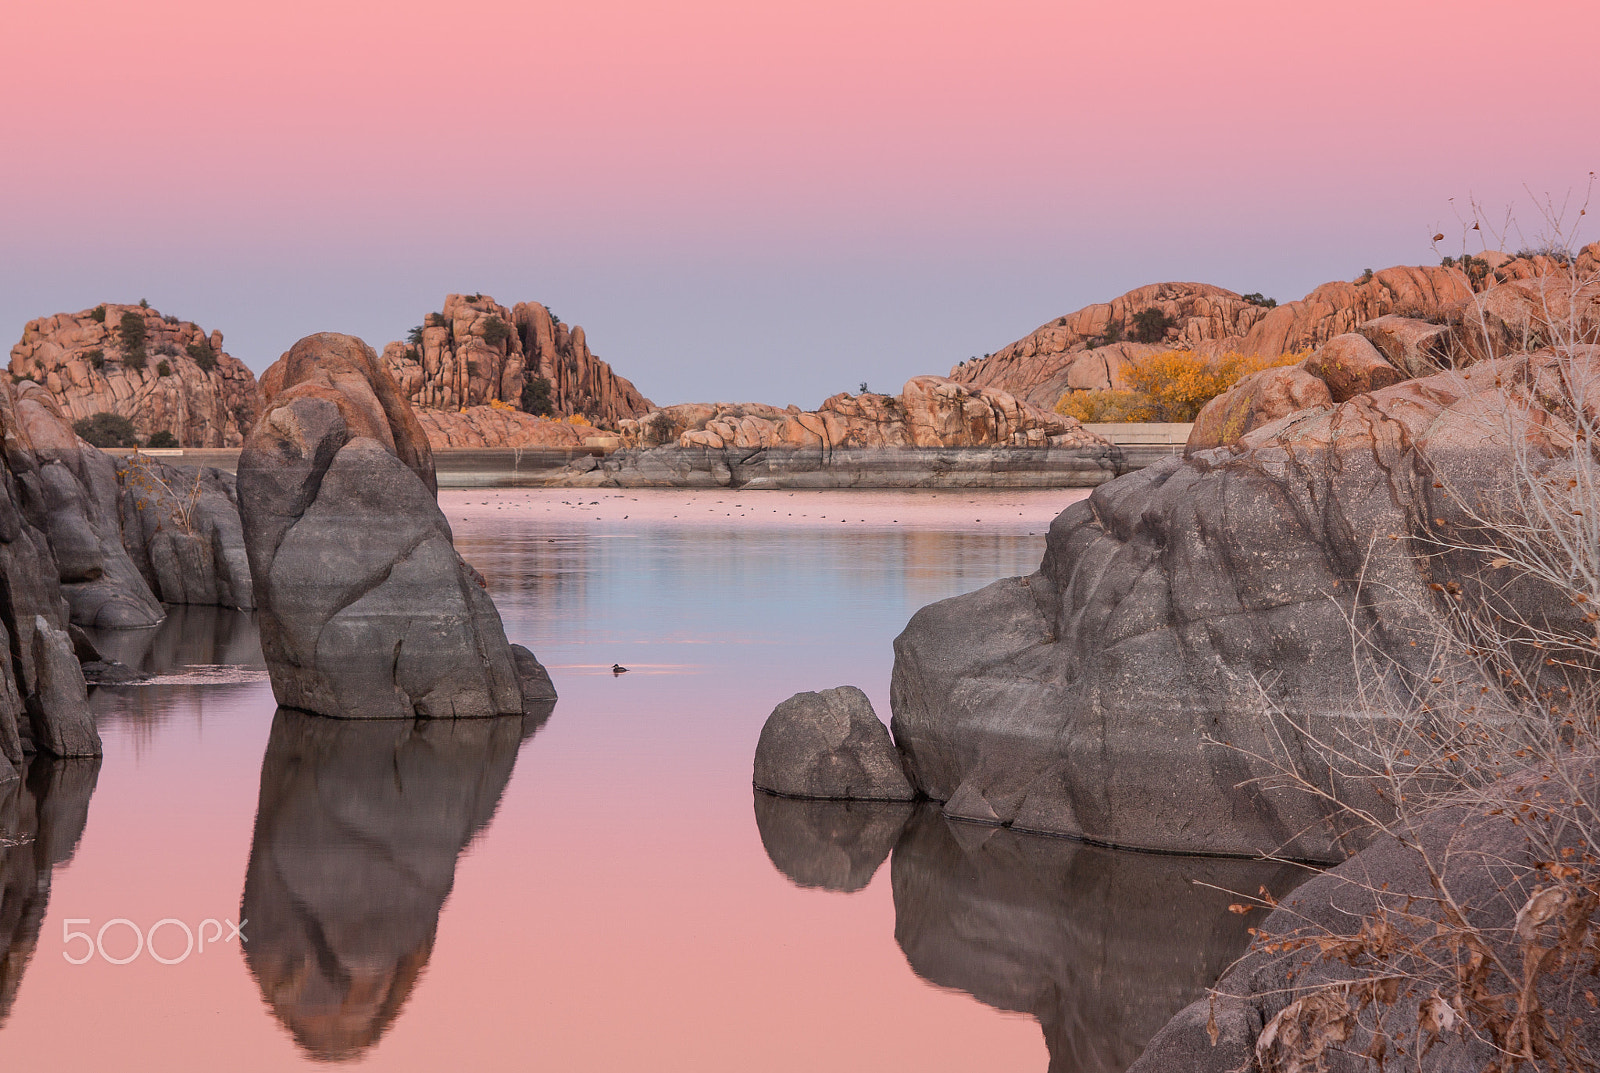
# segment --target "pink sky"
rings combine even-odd
[[[999,347],[1055,315],[1157,279],[1199,279],[1286,299],[1371,266],[1433,258],[1426,239],[1472,194],[1499,210],[1535,192],[1581,189],[1600,152],[1592,89],[1600,10],[1587,2],[1268,4],[819,1],[811,2],[376,3],[58,0],[6,7],[0,29],[12,47],[0,72],[0,188],[0,328],[16,336],[28,317],[134,297],[228,334],[229,348],[259,370],[310,330],[351,330],[382,346],[458,290],[546,301],[657,402],[720,396],[809,404],[867,378],[880,388]]]

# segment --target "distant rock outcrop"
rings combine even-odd
[[[1491,250],[1480,257],[1438,266],[1399,266],[1367,274],[1356,282],[1334,281],[1318,287],[1302,299],[1274,307],[1258,304],[1223,288],[1194,283],[1162,283],[1138,288],[1108,303],[1095,304],[1059,318],[990,355],[958,365],[949,372],[953,381],[1007,391],[1040,408],[1051,409],[1067,390],[1123,389],[1121,377],[1129,359],[1161,349],[1195,350],[1203,354],[1238,353],[1266,358],[1312,349],[1395,312],[1410,317],[1463,308],[1476,293],[1497,291],[1502,284],[1545,275],[1560,265],[1547,256],[1513,257]],[[1167,326],[1162,338],[1144,344],[1125,341],[1136,328],[1136,315],[1147,311],[1159,312]],[[1579,275],[1600,261],[1600,242],[1579,251]],[[1427,375],[1427,371],[1401,361],[1398,366],[1410,376]],[[1508,349],[1525,349],[1509,338]]]
[[[1077,420],[1037,408],[1003,391],[962,385],[939,377],[921,376],[910,379],[899,396],[870,393],[833,395],[814,412],[756,404],[685,404],[652,411],[639,420],[622,422],[619,431],[624,445],[649,448],[673,444],[681,447],[738,448],[784,447],[857,448],[916,447],[1087,447],[1105,444],[1103,440],[1083,429]]]
[[[554,417],[582,415],[598,425],[614,428],[619,421],[644,415],[652,406],[634,386],[589,350],[582,327],[562,325],[539,303],[519,303],[509,310],[486,295],[448,295],[442,313],[430,314],[413,341],[389,343],[383,350],[383,361],[414,408],[454,413],[498,402],[514,410],[533,410]],[[526,439],[540,435],[533,424],[508,416],[462,423],[448,417],[434,422],[428,431],[448,439],[467,439],[499,433]],[[435,446],[480,446],[475,443],[434,442]],[[529,444],[487,442],[484,446],[516,446]]]
[[[223,351],[222,332],[205,333],[194,324],[139,305],[104,304],[93,309],[39,318],[26,324],[22,338],[11,350],[10,370],[14,378],[35,380],[51,394],[71,422],[105,411],[127,417],[142,438],[163,431],[171,433],[181,446],[237,447],[259,414],[255,377],[242,362]]]
[[[266,412],[247,440],[239,462],[238,487],[245,538],[260,616],[262,642],[276,698],[284,706],[343,718],[463,717],[514,714],[555,696],[547,676],[528,650],[509,645],[482,578],[455,552],[448,523],[437,505],[433,461],[427,439],[407,400],[370,347],[354,337],[325,332],[302,339],[261,377]]]
[[[1121,451],[1083,428],[1076,420],[1035,408],[1001,391],[974,388],[937,377],[915,377],[898,397],[871,393],[833,395],[815,412],[757,404],[685,404],[652,411],[638,421],[622,421],[618,432],[625,449],[602,460],[585,457],[570,464],[551,481],[557,485],[643,487],[1057,487],[1098,484],[1120,473]]]

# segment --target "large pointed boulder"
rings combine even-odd
[[[525,706],[555,697],[547,676],[531,654],[510,644],[480,575],[455,552],[448,523],[438,506],[431,450],[410,406],[370,346],[351,336],[323,332],[301,340],[263,376],[264,414],[246,442],[238,467],[238,492],[263,645],[276,698],[283,706],[345,718],[478,717],[524,712]]]

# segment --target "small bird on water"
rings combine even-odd
[[[624,667],[619,664],[613,663],[612,672],[615,677],[623,673],[627,673],[628,668]]]

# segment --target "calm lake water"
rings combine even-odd
[[[279,1070],[333,1063],[373,1070],[1119,1070],[1243,948],[1245,921],[1225,911],[1230,897],[1199,883],[1249,891],[1287,878],[1267,865],[1128,854],[943,820],[934,809],[784,802],[751,791],[751,755],[764,717],[794,691],[859,684],[886,718],[892,640],[918,606],[1036,568],[1050,517],[1084,493],[631,493],[562,491],[442,492],[461,553],[485,574],[512,641],[528,644],[549,667],[562,697],[547,722],[344,723],[275,710],[250,615],[179,607],[162,628],[100,637],[124,661],[158,674],[150,684],[95,691],[106,753],[100,763],[35,761],[24,784],[0,787],[0,1051],[13,1068],[64,1070]],[[207,941],[186,956],[186,928]],[[242,918],[247,945],[227,935]]]

